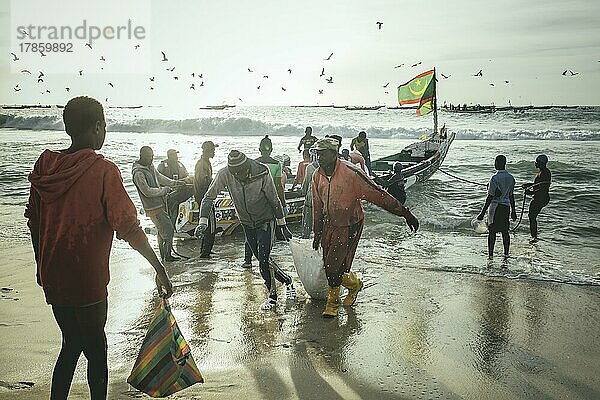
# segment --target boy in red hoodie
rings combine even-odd
[[[107,130],[102,105],[94,99],[87,97],[78,97],[70,100],[62,111],[65,129],[73,142],[68,149],[57,151],[45,150],[39,157],[29,178],[31,184],[30,195],[25,213],[30,231],[37,265],[37,283],[43,287],[47,303],[51,305],[57,323],[62,333],[62,347],[53,372],[51,394],[51,399],[67,399],[78,357],[83,352],[88,361],[88,383],[92,399],[105,399],[107,394],[108,369],[107,364],[107,344],[104,329],[107,316],[107,287],[109,280],[109,258],[114,232],[119,239],[125,240],[149,261],[157,272],[156,281],[159,291],[164,291],[167,297],[172,294],[172,286],[163,266],[156,256],[139,224],[135,207],[124,188],[121,175],[117,166],[94,151],[102,148]]]

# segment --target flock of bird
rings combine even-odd
[[[205,86],[204,74],[193,72],[190,75],[192,79],[196,79],[200,82],[194,81],[190,83],[189,89],[194,91]],[[322,66],[319,78],[324,78],[323,82],[327,84],[333,84],[334,80],[333,75],[326,74],[326,68]],[[172,73],[171,78],[177,82],[181,74],[179,72],[175,73],[176,67],[171,65],[166,68],[166,71]],[[580,73],[568,69],[561,73],[566,77],[573,77]],[[149,90],[155,90],[156,77],[152,75],[149,79]],[[45,84],[43,71],[39,71],[37,78],[37,84]],[[161,62],[169,62],[166,52],[161,50]],[[481,78],[484,76],[482,68],[478,71],[470,76]],[[19,62],[20,58],[15,53],[11,52],[12,62]],[[382,85],[385,94],[389,94],[388,88],[390,81]],[[414,68],[422,65],[422,61],[411,63],[410,68]],[[41,93],[42,95],[51,93],[50,89],[43,87]],[[34,76],[27,68],[20,71],[23,74]],[[377,30],[381,30],[384,22],[376,21]],[[332,51],[323,61],[331,61],[334,54]],[[20,92],[22,88],[19,83],[13,88],[15,92]],[[116,85],[112,82],[106,82],[107,87],[114,89]],[[449,79],[452,75],[440,73],[442,79]],[[107,62],[106,58],[101,54],[99,60],[102,64]],[[92,43],[85,43],[85,47],[93,51]],[[262,74],[262,80],[269,80],[269,74]],[[317,93],[322,96],[325,92],[323,88],[319,88]],[[403,67],[406,63],[402,63],[392,67],[398,69]],[[264,84],[260,82],[255,88],[260,91]],[[247,67],[248,74],[255,74],[251,67]],[[78,69],[78,75],[83,77],[84,71]],[[138,50],[141,45],[135,44],[132,49]],[[292,75],[292,68],[287,68],[288,75]],[[44,52],[40,51],[40,56],[44,57],[48,56]],[[281,85],[281,91],[286,92],[287,88]],[[64,87],[66,92],[70,92],[70,87]],[[504,80],[504,84],[509,84],[509,80]],[[493,82],[489,86],[496,86]],[[103,65],[99,69],[104,70]],[[104,101],[109,102],[108,97]],[[25,31],[20,32],[27,35]],[[238,100],[243,101],[240,97]]]

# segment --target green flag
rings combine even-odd
[[[425,115],[432,111],[433,107],[432,101],[435,96],[435,88],[434,69],[423,73],[417,76],[408,82],[398,87],[398,97],[400,105],[411,104],[419,104],[419,108],[417,110],[417,115]]]

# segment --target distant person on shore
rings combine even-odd
[[[314,236],[313,247],[316,251],[322,245],[324,265],[329,286],[326,306],[322,314],[326,318],[336,317],[340,303],[340,284],[348,289],[348,293],[343,302],[346,306],[354,305],[359,291],[363,288],[363,282],[350,270],[362,231],[364,222],[364,212],[360,200],[365,200],[381,207],[394,214],[404,217],[410,229],[416,231],[419,225],[418,221],[410,211],[365,175],[363,171],[351,164],[337,158],[338,142],[331,138],[326,138],[318,141],[315,146],[320,167],[314,172],[312,181],[313,227]]]
[[[261,141],[259,145],[259,151],[261,155],[256,160],[267,167],[274,183],[278,197],[280,200],[285,215],[286,209],[284,190],[282,183],[282,163],[271,156],[273,148],[271,139],[266,135]],[[245,245],[245,250],[244,261],[242,265],[243,268],[252,268],[252,257],[253,253],[250,246],[247,242]]]
[[[143,146],[140,150],[140,158],[133,164],[132,171],[132,176],[133,182],[136,187],[146,215],[150,218],[157,228],[157,238],[160,254],[163,261],[171,262],[179,260],[181,258],[173,256],[172,252],[174,229],[171,219],[167,212],[165,197],[173,191],[172,187],[185,185],[185,182],[173,180],[159,173],[153,165],[153,149],[147,146]]]
[[[173,192],[169,193],[166,199],[168,213],[174,228],[176,221],[180,203],[187,201],[193,194],[193,178],[189,176],[187,169],[178,159],[178,151],[174,149],[169,149],[167,152],[167,158],[158,164],[157,171],[161,174],[173,180],[181,180],[189,185],[182,184],[175,188]]]
[[[246,241],[250,246],[253,254],[259,259],[260,272],[269,294],[260,309],[265,310],[275,309],[278,300],[275,279],[284,284],[286,288],[286,298],[291,299],[295,298],[296,294],[292,278],[274,263],[270,257],[275,229],[279,230],[281,236],[288,240],[293,236],[287,227],[280,199],[278,198],[272,178],[266,166],[256,161],[249,159],[242,153],[233,149],[228,156],[228,165],[220,170],[211,184],[202,201],[200,208],[200,221],[195,233],[201,237],[208,227],[208,217],[211,208],[220,191],[228,190],[245,233]]]
[[[194,176],[194,194],[196,202],[199,206],[213,179],[213,171],[210,159],[215,156],[215,148],[219,146],[210,141],[206,141],[202,143],[202,153],[200,158],[195,165]],[[216,229],[216,223],[215,208],[213,203],[208,215],[208,226],[203,235],[199,258],[210,258],[215,239]]]
[[[312,127],[309,126],[305,128],[305,135],[301,138],[297,148],[297,149],[300,154],[303,150],[310,149],[318,139],[314,136],[312,136]]]
[[[106,399],[108,378],[107,343],[104,329],[107,317],[107,287],[109,280],[109,260],[114,233],[142,255],[155,268],[157,288],[167,297],[172,296],[172,286],[164,268],[156,256],[139,224],[136,208],[125,190],[120,172],[116,165],[94,151],[102,149],[106,133],[106,125],[102,105],[94,99],[87,97],[77,97],[70,100],[63,109],[63,118],[66,132],[71,138],[70,148],[57,151],[45,150],[39,157],[29,178],[31,189],[25,213],[30,231],[37,266],[36,281],[44,290],[46,302],[52,306],[52,311],[62,334],[62,346],[53,371],[50,399],[67,399],[77,362],[82,352],[87,359],[87,378],[91,399]]]
[[[504,251],[504,255],[508,257],[510,248],[509,219],[509,213],[512,220],[516,222],[517,216],[515,205],[514,194],[515,179],[506,169],[507,158],[503,155],[498,155],[495,160],[495,164],[496,174],[491,177],[488,187],[488,194],[484,206],[477,219],[482,221],[489,206],[488,225],[488,255],[490,259],[493,258],[494,249],[496,238],[496,233],[500,232],[502,235]]]
[[[371,166],[370,153],[368,141],[366,137],[366,131],[360,131],[357,137],[353,138],[351,144],[350,149],[352,150],[356,149],[363,156],[367,170],[369,175],[372,175]]]
[[[373,178],[375,182],[380,185],[402,204],[404,205],[406,201],[405,180],[404,182],[403,167],[400,162],[395,162],[393,166],[393,170],[391,174],[385,176]]]
[[[303,160],[298,163],[297,170],[291,189],[293,191],[298,185],[302,186],[303,185],[306,169],[306,167],[310,164],[311,160],[311,156],[310,149],[304,149],[302,154]]]
[[[312,178],[314,173],[319,166],[316,151],[311,150],[311,157],[312,161],[306,166],[305,175],[302,185],[302,193],[305,197],[302,220],[302,238],[307,239],[309,238],[313,227],[312,194]]]
[[[546,155],[542,154],[535,159],[535,166],[537,170],[533,185],[532,183],[522,185],[526,190],[526,194],[534,196],[531,202],[530,202],[528,215],[529,217],[531,240],[529,242],[534,243],[538,241],[538,230],[537,217],[541,211],[550,201],[549,190],[551,182],[551,171],[547,168],[548,158]]]

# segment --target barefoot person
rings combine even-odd
[[[57,151],[45,150],[39,157],[29,178],[31,185],[30,194],[25,213],[30,231],[37,265],[37,283],[43,287],[47,303],[51,305],[55,319],[62,333],[62,346],[53,373],[50,399],[67,399],[78,359],[83,351],[87,361],[87,376],[91,399],[105,399],[107,395],[108,369],[107,364],[107,343],[104,329],[107,317],[107,285],[109,281],[109,258],[114,233],[145,257],[157,272],[156,283],[170,297],[173,288],[163,266],[157,258],[139,224],[136,209],[124,187],[121,175],[116,165],[95,152],[103,147],[106,131],[105,119],[101,103],[89,97],[77,97],[70,100],[62,111],[66,133],[72,138],[70,148]]]
[[[292,236],[286,225],[282,206],[275,189],[275,185],[267,167],[259,162],[249,159],[242,153],[233,149],[229,154],[227,167],[223,168],[219,171],[207,191],[200,205],[200,219],[195,234],[201,238],[208,226],[208,218],[212,205],[221,191],[228,190],[243,228],[246,240],[253,254],[259,261],[260,272],[269,294],[260,309],[266,310],[275,309],[277,302],[277,294],[275,280],[285,284],[287,298],[295,298],[296,293],[291,277],[270,260],[270,254],[273,243],[274,229],[280,230],[280,235],[289,240]]]
[[[219,146],[210,141],[206,141],[202,143],[202,153],[200,158],[195,165],[194,180],[194,197],[199,207],[203,197],[212,182],[213,176],[213,171],[210,159],[215,156],[215,148]],[[214,244],[216,229],[216,220],[214,204],[208,215],[208,227],[202,240],[199,258],[209,258]]]
[[[504,255],[508,257],[510,248],[509,221],[509,210],[512,221],[516,221],[517,217],[514,198],[514,193],[515,179],[506,169],[507,158],[503,155],[498,155],[495,160],[495,166],[497,173],[491,177],[488,187],[488,195],[483,208],[477,219],[482,221],[489,206],[488,247],[488,256],[492,259],[496,238],[496,233],[500,232],[502,235],[504,251]]]
[[[338,141],[330,137],[318,140],[315,146],[320,167],[313,174],[312,192],[314,241],[312,246],[316,250],[322,245],[324,265],[329,286],[326,307],[322,314],[326,318],[336,317],[340,303],[340,284],[348,289],[348,293],[343,302],[345,306],[354,305],[358,292],[362,289],[363,283],[351,269],[352,263],[362,231],[364,222],[364,212],[360,200],[366,200],[396,215],[403,216],[411,230],[417,231],[419,225],[418,220],[409,210],[365,175],[361,169],[350,163],[338,158]]]

